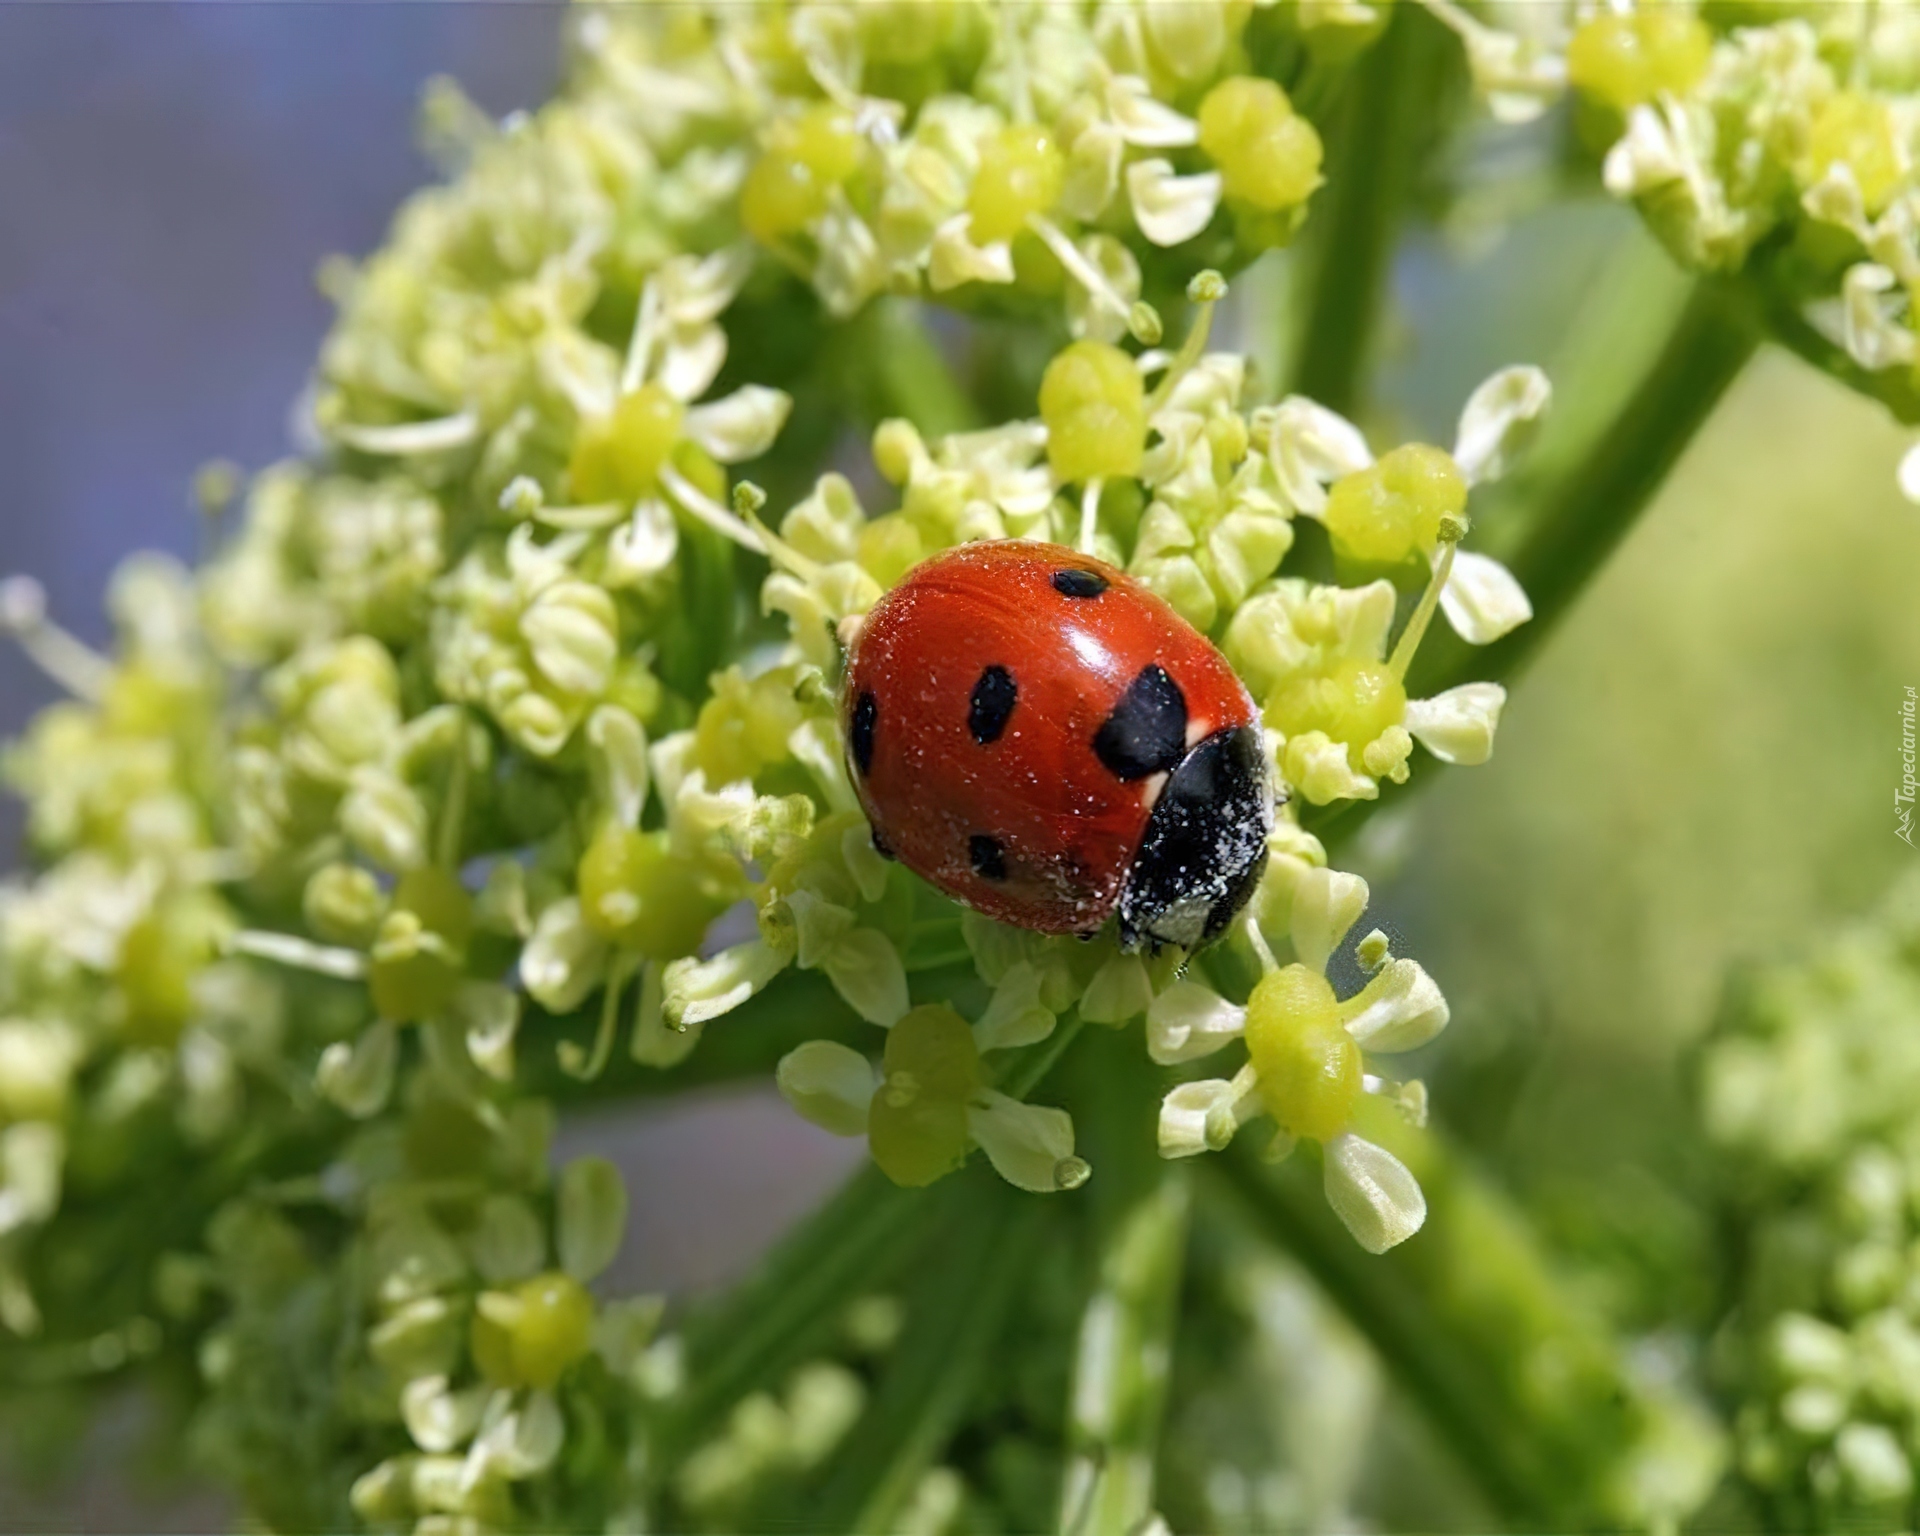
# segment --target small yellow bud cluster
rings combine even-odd
[[[1043,375],[1039,401],[1041,418],[1047,428],[1048,459],[1056,477],[1063,483],[1085,482],[1097,478],[1135,474],[1143,457],[1147,423],[1144,386],[1134,360],[1118,347],[1092,340],[1074,343],[1055,357]]]
[[[1580,24],[1567,48],[1567,78],[1576,88],[1622,113],[1664,94],[1681,94],[1693,87],[1706,71],[1712,45],[1711,33],[1697,16],[1679,5],[1661,3],[1640,6],[1629,12],[1602,9]]]
[[[476,1302],[470,1332],[470,1346],[476,1367],[488,1381],[499,1387],[551,1389],[571,1365],[589,1352],[595,1304],[584,1286],[564,1272],[554,1271],[529,1278],[508,1290],[483,1292]]]
[[[1363,1067],[1361,1051],[1341,1019],[1337,997],[1324,976],[1297,962],[1263,976],[1246,1004],[1245,1037],[1266,1110],[1285,1131],[1296,1136],[1324,1142],[1346,1130],[1362,1091]]]
[[[770,244],[804,230],[826,211],[830,192],[852,176],[860,162],[861,142],[844,110],[823,102],[776,121],[768,131],[766,148],[750,171],[739,196],[742,225],[756,239]]]
[[[1302,204],[1321,183],[1322,143],[1314,127],[1296,113],[1281,86],[1264,78],[1236,75],[1220,82],[1205,96],[1198,113],[1199,145],[1220,169],[1226,194],[1266,213],[1278,212]]]
[[[1323,518],[1337,556],[1360,565],[1399,566],[1420,556],[1431,556],[1439,543],[1443,519],[1460,519],[1465,510],[1468,488],[1463,474],[1448,452],[1428,445],[1412,444],[1393,449],[1367,468],[1341,478],[1331,488]]]

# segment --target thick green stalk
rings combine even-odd
[[[1689,289],[1660,348],[1632,391],[1611,414],[1596,422],[1591,400],[1575,400],[1566,432],[1543,438],[1533,469],[1489,497],[1469,546],[1502,560],[1520,581],[1536,611],[1533,619],[1489,647],[1471,648],[1450,634],[1436,634],[1419,659],[1413,677],[1420,691],[1435,691],[1477,677],[1511,677],[1547,638],[1652,499],[1757,347],[1760,334],[1735,296],[1716,284],[1700,282]],[[1563,371],[1568,379],[1580,380],[1578,368]]]
[[[1435,1135],[1408,1132],[1388,1138],[1421,1179],[1430,1210],[1425,1230],[1380,1258],[1362,1251],[1339,1224],[1321,1192],[1316,1158],[1300,1155],[1275,1169],[1244,1141],[1206,1164],[1211,1189],[1226,1196],[1253,1228],[1295,1257],[1364,1334],[1495,1508],[1514,1522],[1550,1529],[1613,1525],[1651,1513],[1618,1507],[1623,1467],[1647,1434],[1647,1414],[1605,1333],[1567,1297],[1519,1217]]]
[[[1652,244],[1637,237],[1582,314],[1548,375],[1564,385],[1539,439],[1514,474],[1486,492],[1465,547],[1500,559],[1515,574],[1533,605],[1534,617],[1495,644],[1474,648],[1440,625],[1429,634],[1409,674],[1408,692],[1422,698],[1473,680],[1511,681],[1563,619],[1650,502],[1754,352],[1761,335],[1738,296],[1718,284],[1685,280]],[[1303,818],[1322,837],[1349,838],[1384,801],[1342,802]]]
[[[1072,1452],[1065,1471],[1059,1526],[1060,1536],[1133,1536],[1153,1515],[1158,1438],[1166,1400],[1188,1228],[1190,1196],[1184,1169],[1162,1163],[1152,1169],[1153,1179],[1105,1236],[1098,1284],[1082,1315],[1067,1426]]]
[[[1416,187],[1423,158],[1434,148],[1449,65],[1457,65],[1457,47],[1450,34],[1415,4],[1396,5],[1385,33],[1355,67],[1329,130],[1325,188],[1315,196],[1307,226],[1313,268],[1306,291],[1299,351],[1293,366],[1292,389],[1349,416],[1363,406],[1365,376],[1372,362],[1390,280],[1393,257]]]

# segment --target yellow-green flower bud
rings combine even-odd
[[[387,909],[387,898],[372,873],[351,864],[333,863],[322,866],[309,878],[303,894],[303,911],[307,924],[317,937],[329,943],[358,946],[370,944]]]
[[[824,102],[776,124],[770,134],[768,148],[752,168],[741,191],[740,208],[741,223],[753,238],[767,244],[801,231],[827,211],[829,189],[847,180],[859,166],[860,140],[843,111]]]
[[[583,419],[576,431],[569,469],[573,500],[581,503],[630,502],[653,491],[660,469],[679,440],[685,412],[683,405],[658,383],[649,383],[622,396],[609,416]]]
[[[1332,485],[1322,517],[1338,557],[1367,564],[1396,565],[1433,552],[1438,542],[1442,519],[1463,516],[1469,490],[1464,475],[1447,452],[1429,445],[1409,444],[1391,451],[1367,468],[1342,477]]]
[[[1039,393],[1040,414],[1048,430],[1048,458],[1055,476],[1062,483],[1081,482],[1098,477],[1129,476],[1138,471],[1143,454],[1147,424],[1144,387],[1131,356],[1107,343],[1087,339],[1068,346],[1046,368]]]
[[[1064,158],[1047,130],[1035,124],[1014,124],[1001,129],[982,146],[980,163],[968,201],[972,241],[981,245],[1008,240],[1025,228],[1028,216],[1046,213],[1059,197],[1065,170]]]
[[[484,1291],[476,1303],[469,1342],[477,1368],[494,1385],[507,1388],[551,1389],[570,1366],[585,1355],[590,1347],[594,1312],[593,1299],[580,1283],[562,1272],[548,1272],[505,1291]]]
[[[894,1183],[913,1188],[930,1184],[957,1166],[965,1155],[968,1142],[966,1102],[980,1085],[979,1054],[971,1029],[955,1011],[942,1005],[926,1005],[907,1012],[891,1029],[883,1059],[882,1082],[873,1097],[868,1124],[870,1152],[876,1162]]]
[[[1607,10],[1594,14],[1576,30],[1567,50],[1568,80],[1582,92],[1623,113],[1663,92],[1683,93],[1705,74],[1713,41],[1706,25],[1690,12],[1673,4],[1642,6],[1629,13]]]
[[[873,520],[864,526],[859,536],[859,564],[883,587],[890,588],[898,583],[908,571],[926,557],[927,551],[918,528],[904,514],[894,513]]]
[[[129,927],[121,948],[118,977],[126,1006],[126,1025],[129,1037],[141,1043],[169,1046],[176,1041],[193,1012],[192,982],[211,955],[210,939],[163,906]]]
[[[1846,165],[1860,191],[1867,213],[1877,215],[1885,206],[1902,179],[1901,157],[1890,107],[1885,99],[1842,90],[1827,99],[1814,115],[1808,138],[1804,176],[1808,185],[1820,181],[1837,163]]]
[[[1322,144],[1314,126],[1295,114],[1283,89],[1268,79],[1236,75],[1220,82],[1204,98],[1198,116],[1200,146],[1220,169],[1226,194],[1269,213],[1300,205],[1321,184]]]
[[[451,1003],[461,981],[461,969],[473,926],[471,898],[454,874],[435,866],[424,866],[408,872],[395,887],[392,908],[375,949],[368,979],[371,997],[380,1016],[398,1024],[416,1022],[440,1013]]]
[[[1363,1068],[1360,1049],[1342,1024],[1336,995],[1324,977],[1297,962],[1263,977],[1248,1000],[1244,1034],[1264,1102],[1275,1119],[1291,1134],[1324,1142],[1346,1130],[1362,1089]]]
[[[1408,698],[1402,683],[1385,664],[1348,657],[1336,662],[1327,674],[1301,676],[1283,684],[1269,697],[1263,714],[1267,723],[1290,738],[1317,730],[1346,746],[1355,769],[1366,746],[1403,721]]]
[[[666,831],[644,832],[610,823],[598,833],[579,863],[577,874],[582,916],[588,927],[601,936],[653,959],[670,960],[695,953],[712,920],[729,904],[733,893],[719,886],[712,871],[671,851]]]
[[[697,722],[693,762],[703,771],[711,788],[752,777],[762,769],[789,756],[788,739],[805,714],[794,698],[790,674],[774,673],[749,681],[734,667],[714,678],[714,694],[703,704]]]

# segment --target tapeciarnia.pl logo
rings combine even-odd
[[[1895,793],[1896,836],[1914,847],[1914,805],[1916,789],[1915,769],[1916,759],[1916,688],[1908,685],[1900,707],[1901,746],[1900,755],[1902,766],[1901,782]]]

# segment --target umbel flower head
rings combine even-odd
[[[744,1006],[812,1010],[822,1035],[778,1064],[779,1087],[810,1120],[865,1141],[895,1183],[930,1185],[976,1152],[1021,1190],[1071,1192],[1091,1174],[1047,1070],[1082,1027],[1144,1027],[1162,1063],[1242,1038],[1245,1071],[1168,1096],[1163,1149],[1198,1152],[1258,1113],[1323,1148],[1334,1209],[1376,1251],[1418,1227],[1421,1197],[1406,1170],[1354,1128],[1363,1093],[1420,1105],[1368,1066],[1438,1030],[1446,1008],[1420,968],[1363,944],[1375,979],[1343,1002],[1324,970],[1366,897],[1298,820],[1302,807],[1377,796],[1409,777],[1415,741],[1446,762],[1484,761],[1505,695],[1488,684],[1410,700],[1402,679],[1435,611],[1480,644],[1528,616],[1512,577],[1473,551],[1467,491],[1494,474],[1547,402],[1535,370],[1504,370],[1471,398],[1455,444],[1371,451],[1355,427],[1304,398],[1275,401],[1212,324],[1227,278],[1313,217],[1322,146],[1301,105],[1259,71],[1275,49],[1320,49],[1338,71],[1368,34],[1346,7],[724,5],[586,10],[567,88],[541,111],[490,124],[447,87],[430,100],[428,132],[451,177],[408,203],[379,252],[324,273],[339,312],[305,401],[303,458],[207,495],[213,553],[197,572],[141,559],[115,582],[116,648],[99,655],[57,626],[31,582],[0,586],[0,621],[69,693],[7,756],[42,869],[0,891],[0,1326],[121,1360],[173,1338],[197,1347],[209,1428],[274,1524],[490,1530],[562,1506],[626,1520],[625,1414],[676,1389],[647,1304],[598,1297],[625,1197],[604,1164],[546,1175],[547,1089],[609,1071],[671,1073]],[[844,632],[920,559],[966,541],[1012,537],[1061,541],[1120,565],[1223,647],[1264,708],[1282,804],[1242,944],[1257,957],[1290,935],[1296,960],[1233,1001],[1111,942],[1052,940],[964,913],[878,853],[847,777],[836,700]],[[1014,319],[1037,339],[1033,413],[946,434],[919,427],[892,348],[828,343],[881,322],[924,344],[914,304]],[[859,1390],[826,1367],[793,1376],[687,1463],[687,1504],[724,1512],[757,1475],[815,1465]],[[832,472],[821,402],[879,401],[870,509]],[[317,1438],[286,1391],[288,1352],[340,1366]],[[1341,561],[1330,584],[1286,571],[1299,517],[1319,518]],[[110,1277],[155,1306],[103,1324],[84,1308]],[[210,1206],[123,1233],[91,1210],[180,1211],[179,1187]],[[263,1447],[314,1441],[335,1462],[283,1471]]]
[[[1394,1155],[1355,1131],[1356,1114],[1364,1094],[1385,1097],[1417,1125],[1425,1122],[1425,1085],[1376,1075],[1377,1058],[1413,1051],[1436,1037],[1450,1020],[1446,1001],[1428,974],[1413,960],[1391,957],[1386,937],[1376,929],[1359,943],[1358,956],[1371,977],[1360,991],[1342,1001],[1326,977],[1327,963],[1366,909],[1368,888],[1359,877],[1311,867],[1296,876],[1290,900],[1293,962],[1282,967],[1262,952],[1264,973],[1243,1006],[1236,1006],[1195,981],[1179,980],[1156,996],[1148,1011],[1148,1049],[1157,1062],[1172,1064],[1201,1059],[1242,1039],[1249,1059],[1232,1078],[1189,1081],[1169,1091],[1160,1110],[1159,1145],[1163,1157],[1184,1157],[1223,1149],[1248,1121],[1269,1116],[1277,1126],[1267,1155],[1285,1157],[1303,1138],[1322,1145],[1327,1199],[1357,1241],[1376,1254],[1411,1236],[1425,1222],[1426,1206],[1415,1177]]]
[[[1912,1110],[1920,1079],[1911,1021],[1920,1002],[1920,889],[1910,879],[1897,888],[1880,912],[1794,963],[1753,974],[1737,985],[1701,1057],[1701,1120],[1723,1158],[1730,1216],[1745,1234],[1735,1307],[1716,1361],[1739,1406],[1735,1424],[1740,1471],[1748,1483],[1812,1528],[1841,1528],[1898,1519],[1915,1490],[1914,1429],[1920,1409],[1920,1329],[1914,1321],[1920,1274],[1914,1263],[1920,1188]]]

